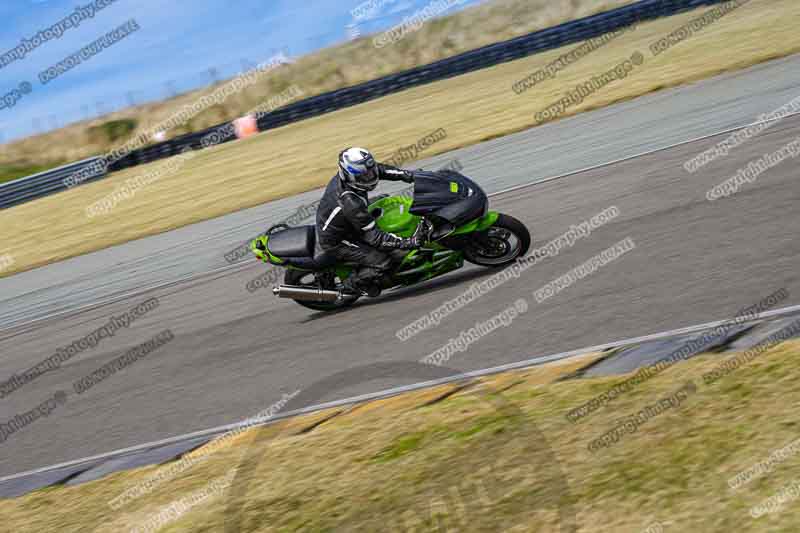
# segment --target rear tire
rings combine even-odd
[[[464,250],[464,257],[470,262],[481,266],[494,267],[504,267],[510,265],[518,258],[526,254],[531,244],[531,236],[525,225],[515,218],[509,215],[499,214],[497,221],[487,231],[486,239],[482,239],[482,242],[472,242]]]
[[[319,282],[321,278],[316,276],[311,272],[295,270],[286,270],[283,282],[287,285],[291,285],[313,287],[319,287],[330,290],[338,290],[334,276],[325,276],[322,283]],[[333,311],[349,307],[360,297],[356,296],[348,296],[340,301],[334,302],[314,302],[294,300],[298,304],[309,309],[317,311]]]

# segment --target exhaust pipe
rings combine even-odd
[[[318,288],[313,288],[298,286],[282,285],[273,287],[273,294],[281,298],[287,298],[300,301],[321,302],[335,302],[339,297],[339,292],[335,291]]]

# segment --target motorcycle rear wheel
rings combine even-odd
[[[470,262],[481,266],[494,267],[504,267],[510,265],[518,258],[526,254],[531,244],[531,236],[525,225],[515,218],[509,215],[499,214],[497,221],[487,230],[485,238],[477,239],[471,242],[464,250],[464,257]]]

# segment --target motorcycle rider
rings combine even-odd
[[[330,181],[319,204],[316,216],[317,239],[321,248],[341,261],[356,263],[360,266],[356,272],[343,281],[342,294],[367,294],[372,297],[380,294],[382,281],[394,262],[404,256],[407,250],[421,247],[428,239],[431,227],[425,221],[420,224],[412,237],[405,238],[380,230],[368,209],[370,202],[367,193],[377,187],[379,180],[414,182],[413,173],[389,165],[378,163],[368,150],[356,146],[341,151],[338,162],[339,171]]]

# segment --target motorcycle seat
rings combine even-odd
[[[270,251],[274,256],[281,258],[306,257],[313,257],[316,238],[315,228],[312,224],[283,230],[274,233],[270,236],[267,244]]]
[[[316,230],[314,224],[287,229],[273,233],[270,237],[267,244],[270,251],[274,256],[285,260],[291,265],[312,270],[322,269],[331,266],[336,262],[336,258],[319,247],[316,238]]]

